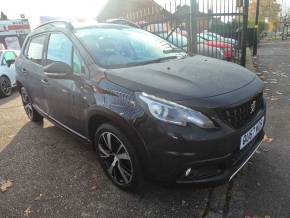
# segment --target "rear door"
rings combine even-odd
[[[24,54],[23,62],[22,62],[19,73],[21,73],[25,81],[24,85],[28,92],[28,93],[32,99],[33,104],[41,110],[46,113],[48,112],[46,97],[44,94],[44,90],[43,86],[45,82],[45,78],[43,68],[43,61],[45,44],[47,40],[47,34],[40,34],[42,35],[33,36],[27,46],[27,48]]]

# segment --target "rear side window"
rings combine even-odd
[[[38,64],[42,64],[42,58],[44,46],[45,41],[46,37],[45,35],[40,35],[42,36],[37,36],[31,39],[28,49],[27,54],[27,58],[34,62]]]

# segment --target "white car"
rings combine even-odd
[[[19,51],[15,50],[0,50],[0,97],[6,97],[11,95],[13,87],[17,86],[16,85],[15,72],[15,64],[14,66],[15,59],[19,53]]]

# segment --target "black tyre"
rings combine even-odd
[[[0,76],[0,96],[3,97],[7,97],[11,95],[12,93],[12,88],[11,81],[6,76],[2,76],[1,78]]]
[[[22,100],[23,105],[26,113],[29,119],[33,122],[41,122],[43,120],[43,116],[38,113],[33,107],[31,99],[26,90],[24,87],[21,87],[20,89],[20,93]]]
[[[139,162],[136,152],[134,148],[124,134],[119,130],[113,126],[109,124],[102,124],[97,130],[95,134],[95,146],[98,158],[102,167],[106,174],[111,180],[117,186],[126,191],[135,191],[141,188],[143,184],[144,180],[142,169]]]

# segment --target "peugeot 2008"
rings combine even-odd
[[[215,184],[227,182],[232,179],[256,151],[264,135],[265,113],[266,108],[263,98],[263,82],[252,72],[236,64],[198,55],[187,55],[184,51],[155,35],[140,29],[123,25],[107,24],[100,24],[78,27],[66,22],[52,22],[41,26],[32,31],[26,40],[20,56],[16,61],[17,83],[26,113],[31,121],[41,121],[44,117],[88,143],[94,144],[98,159],[104,171],[114,184],[125,190],[134,190],[141,185],[146,176],[159,181],[182,184]]]

